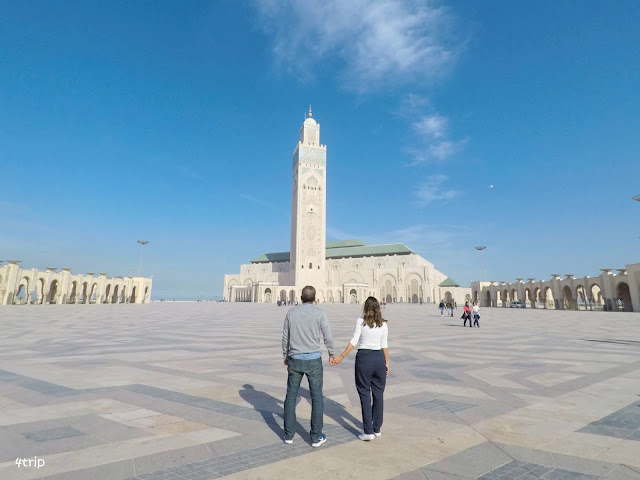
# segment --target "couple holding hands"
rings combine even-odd
[[[388,347],[387,341],[388,329],[386,321],[382,317],[379,302],[373,297],[368,297],[364,304],[362,317],[357,319],[353,336],[342,354],[336,357],[330,326],[325,312],[314,305],[316,292],[313,286],[305,286],[301,295],[302,304],[289,310],[284,321],[282,343],[284,363],[288,368],[287,392],[284,404],[284,444],[292,444],[297,422],[295,410],[300,384],[303,376],[307,376],[312,404],[310,434],[313,447],[319,447],[328,440],[323,431],[323,368],[319,343],[323,340],[330,357],[329,361],[332,366],[338,366],[354,348],[358,349],[355,364],[355,383],[360,399],[364,432],[358,438],[366,442],[380,436],[383,419],[383,395],[389,370]]]

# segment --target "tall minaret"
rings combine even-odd
[[[292,197],[291,252],[291,268],[293,285],[300,287],[311,285],[320,290],[325,287],[326,207],[326,146],[320,144],[320,126],[312,117],[311,106],[300,131],[300,139],[293,153]]]

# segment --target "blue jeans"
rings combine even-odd
[[[355,381],[357,390],[360,397],[364,433],[367,434],[379,433],[383,422],[383,394],[386,384],[386,367],[384,353],[380,350],[373,350],[359,349],[356,356],[355,369]]]
[[[312,404],[310,437],[312,442],[317,442],[322,434],[323,424],[323,367],[321,358],[310,360],[301,360],[289,358],[288,363],[288,372],[287,391],[284,406],[284,433],[285,439],[292,439],[296,430],[297,422],[295,408],[302,377],[306,374],[308,381]]]

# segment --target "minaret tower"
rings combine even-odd
[[[320,126],[312,117],[311,106],[300,131],[300,139],[293,153],[291,241],[290,259],[293,285],[300,287],[311,285],[322,291],[326,285],[325,263],[326,233],[326,146],[320,144]]]

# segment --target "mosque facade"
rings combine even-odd
[[[431,263],[403,244],[368,245],[358,240],[326,241],[327,148],[320,143],[320,126],[309,112],[300,130],[300,138],[293,152],[292,165],[291,235],[289,252],[265,253],[240,266],[240,273],[224,275],[224,300],[231,302],[259,302],[294,301],[299,300],[302,288],[309,284],[316,288],[318,302],[346,303],[361,303],[370,295],[388,303],[437,303],[441,300],[463,302],[471,299],[471,289],[461,287]]]

